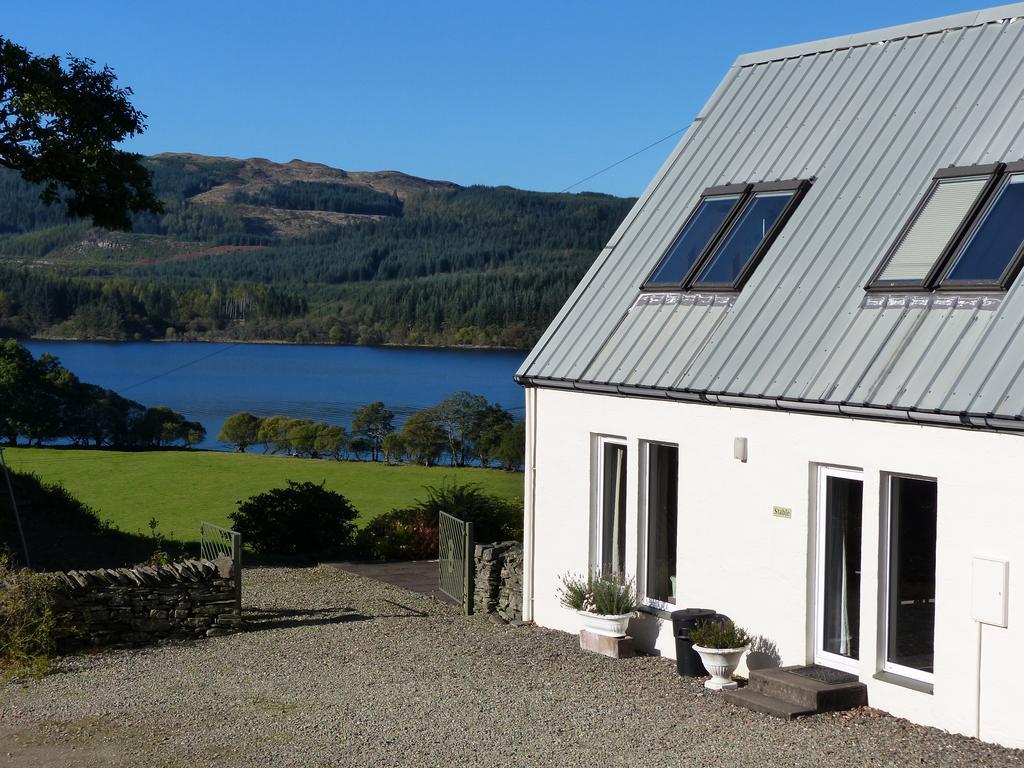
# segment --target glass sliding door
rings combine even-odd
[[[627,477],[627,449],[624,443],[604,438],[598,440],[598,461],[597,512],[594,529],[593,556],[591,562],[593,570],[600,573],[623,574],[624,568],[626,519]]]
[[[884,670],[929,683],[934,671],[934,635],[936,584],[937,483],[933,480],[890,475],[888,483],[886,590],[885,653]]]
[[[863,481],[860,471],[820,467],[818,473],[815,619],[816,623],[815,662],[823,665],[856,672],[860,648],[861,544],[862,539]]]
[[[676,553],[678,510],[678,446],[649,442],[647,461],[646,526],[644,595],[646,602],[656,607],[674,608],[676,600]]]

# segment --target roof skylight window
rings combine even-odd
[[[941,288],[991,288],[1005,290],[1019,271],[1024,250],[1024,172],[1006,174],[991,199],[953,258],[940,284]]]
[[[690,288],[709,291],[738,291],[770,246],[808,186],[805,180],[751,184],[740,184],[710,188],[703,193],[700,201],[642,288],[647,290]]]
[[[959,240],[969,219],[977,209],[992,184],[998,165],[981,167],[945,169],[935,176],[930,187],[890,249],[870,284],[871,289],[927,289],[950,252]]]
[[[781,225],[797,194],[796,188],[791,190],[754,192],[749,198],[728,234],[715,249],[693,284],[693,288],[715,290],[736,290],[741,286],[771,242]]]
[[[692,271],[702,255],[714,241],[742,199],[748,185],[742,185],[737,188],[722,187],[705,191],[699,204],[690,216],[643,288],[679,288]]]

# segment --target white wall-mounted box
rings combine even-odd
[[[972,560],[972,618],[981,623],[1007,628],[1008,618],[1008,561],[977,557]]]

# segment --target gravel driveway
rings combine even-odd
[[[65,659],[58,673],[26,684],[0,684],[0,766],[245,766],[558,766],[880,766],[1024,766],[1024,754],[931,730],[867,711],[851,715],[824,715],[789,723],[731,707],[695,681],[677,677],[672,662],[652,657],[616,661],[580,652],[576,637],[537,628],[497,626],[484,617],[461,617],[453,608],[425,597],[323,566],[315,569],[254,569],[246,572],[246,597],[254,630],[240,635],[133,651],[114,651]]]

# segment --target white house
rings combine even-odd
[[[615,566],[635,575],[645,610],[629,626],[637,642],[674,657],[668,611],[683,607],[713,607],[763,638],[783,665],[815,663],[851,672],[867,685],[870,705],[916,722],[1024,748],[1024,670],[1024,276],[1019,275],[1024,249],[1024,3],[740,56],[518,372],[527,399],[526,615],[540,625],[576,632],[579,618],[558,603],[561,574]]]

